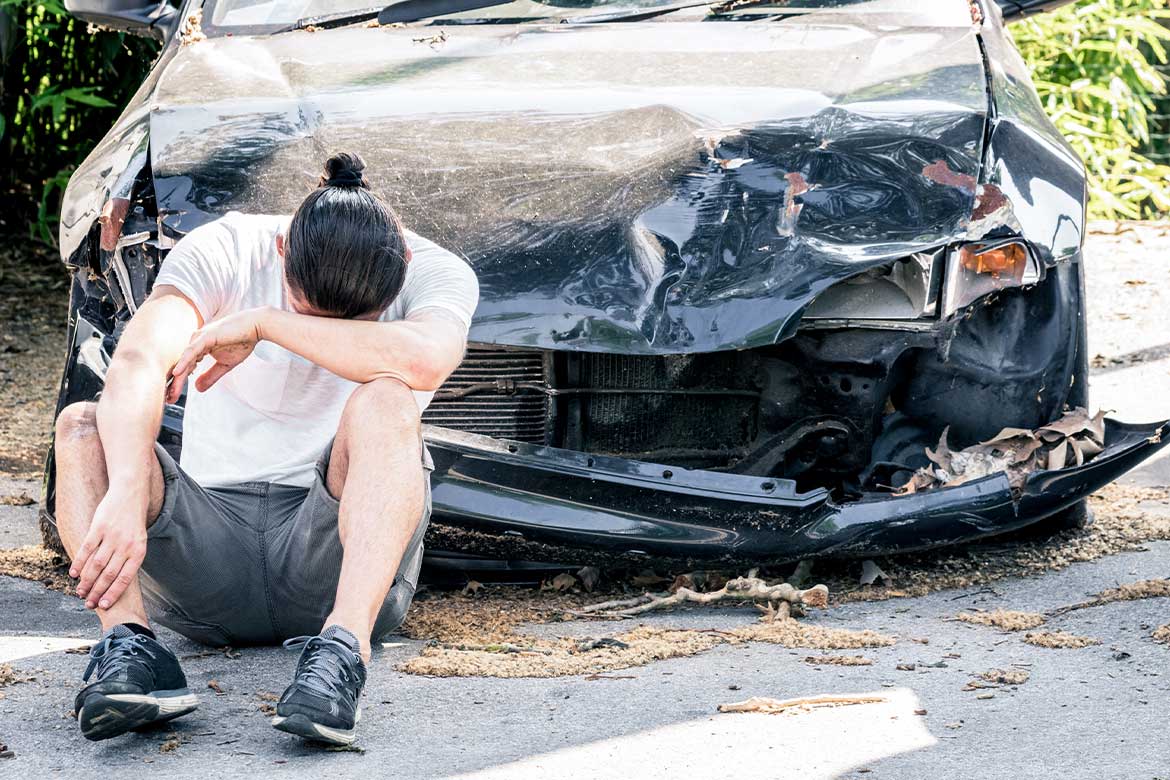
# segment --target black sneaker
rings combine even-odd
[[[272,724],[276,729],[306,738],[338,745],[349,745],[354,741],[356,724],[361,716],[358,701],[366,679],[366,668],[360,656],[359,641],[344,628],[334,625],[325,629],[322,634],[313,637],[303,636],[287,640],[283,645],[287,648],[303,647],[293,683],[285,690],[277,704]]]
[[[198,705],[198,697],[190,692],[177,658],[167,647],[151,636],[137,632],[125,625],[115,625],[90,651],[91,659],[83,678],[84,683],[96,672],[96,679],[81,689],[76,698],[74,705],[82,735],[91,740],[107,739],[151,723],[169,720],[193,711]]]

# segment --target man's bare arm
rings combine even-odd
[[[411,314],[407,319],[393,322],[346,320],[304,316],[282,311],[270,311],[261,321],[261,333],[263,337],[351,381],[362,383],[385,377],[398,379],[414,390],[436,390],[463,359],[466,329],[456,317],[443,309],[432,308]]]
[[[363,384],[379,378],[396,378],[415,390],[436,390],[463,358],[466,328],[457,317],[443,309],[429,308],[412,314],[405,320],[386,322],[319,317],[264,308],[247,310],[212,323],[198,332],[173,369],[178,386],[202,358],[210,353],[217,363],[196,380],[196,387],[203,392],[246,357],[260,340],[271,341],[342,377]],[[178,388],[172,387],[172,397]]]
[[[97,408],[97,424],[105,458],[110,489],[97,508],[87,536],[69,568],[71,576],[80,577],[78,591],[89,607],[113,605],[137,572],[145,554],[149,488],[146,468],[160,427],[168,372],[202,322],[195,306],[175,288],[164,285],[156,288],[128,325],[115,352]]]

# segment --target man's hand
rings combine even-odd
[[[196,388],[201,392],[206,391],[225,375],[249,356],[262,338],[260,322],[267,309],[255,308],[242,311],[207,324],[192,334],[190,343],[174,366],[171,372],[173,379],[167,391],[166,401],[174,404],[181,394],[189,375],[204,356],[211,355],[216,363],[196,379]]]
[[[147,545],[146,517],[149,496],[140,488],[126,492],[112,486],[96,509],[88,534],[73,559],[69,572],[71,577],[81,577],[76,593],[86,600],[86,607],[107,609],[115,603],[135,577],[145,556]]]

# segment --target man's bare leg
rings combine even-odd
[[[395,379],[381,379],[359,386],[346,405],[331,453],[326,487],[333,496],[340,498],[339,533],[343,548],[343,560],[334,606],[324,625],[340,625],[359,638],[363,660],[369,661],[371,632],[409,542],[421,518],[425,500],[418,407],[409,388]]]
[[[56,517],[58,530],[64,547],[72,558],[86,537],[96,508],[109,488],[104,453],[98,432],[95,403],[76,403],[65,408],[57,418],[54,448],[56,467]],[[136,623],[143,626],[149,625],[136,575],[121,596],[108,610],[92,605],[105,631],[120,623]],[[161,511],[164,487],[161,468],[152,456],[149,463],[143,464],[143,479],[149,480],[150,497],[148,515],[148,525]]]
[[[94,645],[82,687],[73,701],[81,734],[91,741],[114,737],[141,726],[182,716],[198,708],[198,696],[190,691],[175,655],[151,636],[144,637],[141,629],[130,628],[125,634],[110,633],[111,641]],[[108,494],[107,462],[98,431],[95,403],[77,403],[63,410],[57,421],[55,443],[57,475],[56,519],[61,539],[72,560],[84,543],[100,503]],[[128,577],[121,595],[106,608],[95,602],[95,593],[106,593],[114,575],[104,572],[94,582],[90,593],[79,593],[96,612],[106,633],[121,623],[149,627],[137,575]],[[151,454],[150,462],[142,464],[141,479],[148,480],[147,525],[161,512],[164,487],[160,464]],[[146,654],[136,652],[138,645],[147,648]],[[92,556],[101,559],[102,547]]]

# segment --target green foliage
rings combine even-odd
[[[1149,114],[1154,108],[1154,98],[1167,92],[1165,81],[1150,60],[1166,63],[1170,30],[1158,21],[1170,18],[1169,0],[1082,0],[1074,5],[1012,24],[1009,29],[1030,69],[1042,102],[1051,119],[1084,160],[1090,176],[1090,216],[1100,218],[1136,218],[1170,212],[1170,166],[1156,164],[1139,152],[1149,143]]]
[[[0,92],[0,148],[7,163],[0,172],[2,192],[14,201],[7,206],[15,209],[21,197],[39,204],[28,217],[31,236],[50,242],[54,241],[60,194],[71,172],[109,129],[146,74],[158,51],[157,42],[113,32],[88,30],[85,23],[68,15],[61,0],[0,0],[0,11],[8,16],[14,44],[3,65],[3,88]]]

